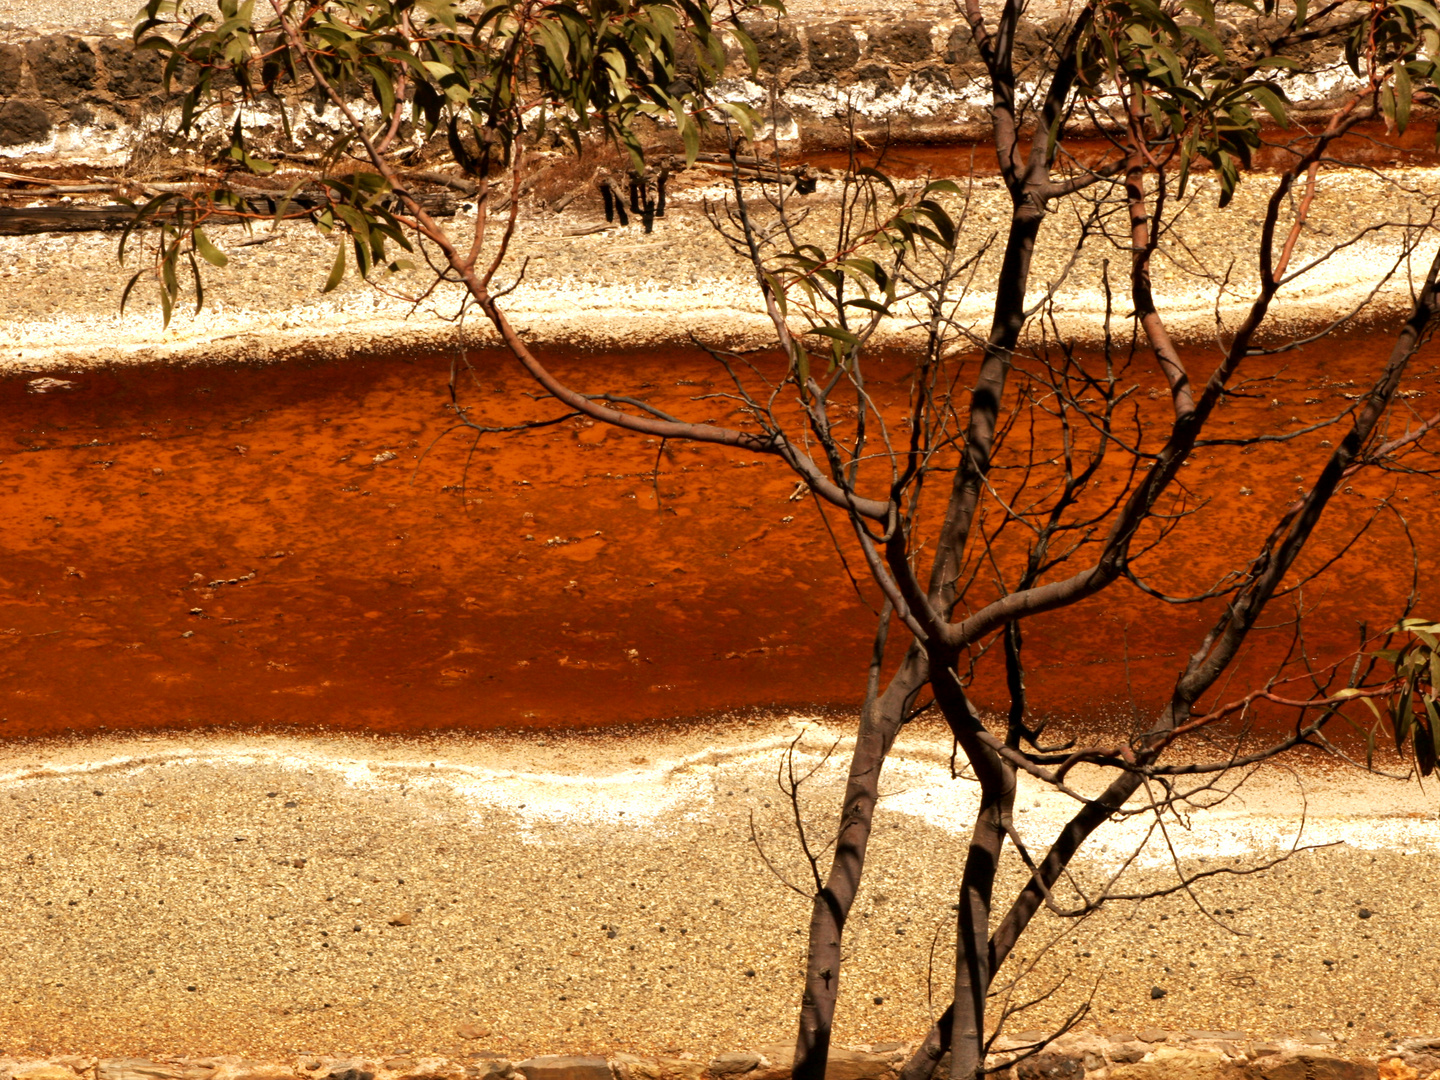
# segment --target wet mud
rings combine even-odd
[[[0,739],[163,728],[302,727],[385,733],[615,725],[774,707],[851,709],[860,698],[875,622],[876,590],[852,584],[831,540],[832,529],[857,577],[862,568],[838,514],[825,521],[783,465],[741,453],[667,445],[570,420],[520,435],[447,435],[449,356],[46,373],[59,387],[20,373],[0,380],[0,491],[7,516],[0,574]],[[1033,623],[1026,640],[1032,710],[1095,725],[1142,716],[1167,690],[1217,611],[1215,603],[1168,607],[1123,584],[1098,602]],[[1279,606],[1278,624],[1300,603],[1307,613],[1305,653],[1321,659],[1353,649],[1360,621],[1383,625],[1418,573],[1424,610],[1436,563],[1426,540],[1440,523],[1433,481],[1406,479],[1406,500],[1376,514],[1395,477],[1358,480],[1326,519],[1311,562],[1318,568],[1361,523],[1374,522],[1347,558]],[[1303,478],[1315,476],[1329,430],[1245,454],[1219,446],[1196,457],[1187,485],[1202,513],[1180,521],[1163,563],[1139,563],[1167,591],[1204,587],[1257,547]],[[1385,335],[1356,334],[1330,347],[1291,354],[1275,382],[1255,385],[1226,408],[1236,433],[1275,423],[1277,409],[1291,430],[1345,405],[1390,345]],[[729,417],[714,362],[698,351],[553,356],[560,373],[591,391],[637,389],[658,407],[703,419]],[[476,353],[470,415],[497,426],[557,415],[503,354]],[[1237,688],[1293,643],[1291,628],[1261,632]],[[892,356],[871,379],[878,400],[898,405],[910,361]],[[975,695],[988,704],[1002,699],[996,655],[977,665]],[[1148,393],[1153,376],[1137,366],[1134,398],[1145,417],[1161,418],[1169,403]],[[1419,367],[1404,405],[1420,413],[1435,397],[1433,368]],[[1404,529],[1421,542],[1413,563]]]

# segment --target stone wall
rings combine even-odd
[[[149,50],[137,51],[129,38],[55,34],[0,43],[0,152],[46,151],[91,135],[99,145],[107,145],[124,129],[137,127],[145,114],[164,106],[161,90],[163,62],[159,54]]]
[[[155,1059],[74,1057],[22,1060],[0,1058],[0,1080],[789,1080],[789,1044],[721,1054],[708,1062],[689,1056],[649,1058],[624,1053],[609,1057],[552,1055],[514,1061],[481,1050],[450,1058],[398,1055],[378,1060],[307,1055],[290,1062],[263,1062],[231,1057]],[[1339,1051],[1329,1036],[1319,1033],[1273,1042],[1251,1041],[1241,1032],[1171,1032],[1154,1030],[1105,1036],[1071,1033],[1037,1054],[1024,1054],[1025,1039],[1039,1038],[1022,1032],[988,1062],[998,1080],[1440,1080],[1440,1038],[1403,1040],[1376,1061]],[[902,1044],[887,1044],[832,1051],[826,1080],[895,1080],[912,1047]],[[460,1038],[484,1038],[484,1029],[462,1024]],[[948,1059],[941,1060],[936,1077],[948,1077]]]
[[[982,71],[967,29],[955,20],[897,19],[798,19],[750,26],[761,56],[761,76],[731,78],[722,89],[730,96],[747,100],[774,116],[776,134],[799,150],[845,147],[852,121],[861,136],[870,141],[887,137],[898,142],[953,143],[985,138],[989,122],[989,100],[979,80]],[[166,106],[161,89],[162,61],[157,53],[135,50],[128,37],[65,33],[34,37],[11,33],[0,47],[0,155],[69,151],[91,155],[120,152],[146,115]],[[1026,22],[1016,37],[1022,90],[1028,73],[1041,74],[1045,52],[1060,24]],[[1311,79],[1290,88],[1292,98],[1315,105],[1335,90]],[[745,70],[736,47],[732,71]],[[1245,28],[1227,27],[1224,33],[1243,33]],[[769,94],[780,91],[772,106]]]

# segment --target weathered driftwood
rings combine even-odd
[[[103,206],[50,206],[17,208],[0,207],[0,235],[28,235],[45,233],[120,230],[135,221],[137,208],[123,204],[112,204]],[[229,224],[268,218],[276,212],[278,199],[254,198],[247,200],[248,214],[217,210],[207,215],[206,223]],[[420,195],[420,201],[432,216],[444,217],[453,216],[456,211],[456,200],[448,194]],[[291,198],[290,205],[295,210],[307,210],[322,206],[322,200],[312,196],[298,195]],[[169,214],[157,214],[148,221],[150,225],[160,224]]]

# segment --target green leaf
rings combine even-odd
[[[1408,125],[1413,97],[1413,91],[1409,73],[1403,61],[1397,61],[1394,68],[1395,106],[1395,121],[1398,132],[1403,133]]]
[[[120,310],[123,315],[128,299],[134,287],[137,283],[143,271],[138,270],[131,277],[127,283],[122,293],[120,304]]]
[[[540,45],[556,74],[562,75],[567,71],[570,48],[569,38],[555,25],[548,21],[542,21],[537,24],[535,33]]]
[[[699,152],[700,146],[699,130],[694,121],[687,113],[682,103],[669,95],[661,92],[661,96],[670,109],[682,138],[684,145],[687,166],[693,164]]]
[[[413,118],[417,123],[423,117],[425,134],[427,138],[434,133],[439,124],[443,100],[436,92],[429,82],[419,79],[415,84],[415,95],[413,109]]]
[[[770,293],[774,298],[782,317],[788,314],[787,294],[778,276],[766,270],[763,274],[763,279]]]
[[[1289,124],[1286,103],[1278,89],[1271,84],[1255,84],[1250,87],[1250,95],[1261,104],[1281,128],[1288,128]]]
[[[748,33],[736,23],[729,28],[731,35],[741,47],[750,73],[754,75],[758,73],[760,64],[758,50],[754,41]]]
[[[807,333],[824,336],[853,347],[858,347],[860,340],[855,334],[843,328],[832,326],[820,326],[811,328]]]
[[[856,257],[842,261],[842,266],[874,282],[882,291],[887,287],[888,277],[886,271],[873,260],[865,257]]]
[[[1407,689],[1401,693],[1395,707],[1394,714],[1394,727],[1397,751],[1401,751],[1414,723],[1414,715],[1412,707],[1412,693]]]
[[[713,107],[722,111],[733,118],[747,139],[753,143],[755,138],[754,131],[754,110],[749,106],[740,102],[717,101],[712,103]]]
[[[1412,11],[1428,21],[1440,30],[1440,12],[1433,3],[1425,3],[1420,0],[1393,0],[1394,5]]]
[[[1177,188],[1177,199],[1184,199],[1189,179],[1191,162],[1198,137],[1198,131],[1191,131],[1181,143],[1180,154],[1180,163]]]
[[[201,228],[197,226],[193,234],[195,247],[206,261],[217,267],[225,267],[228,263],[228,257],[213,245]]]
[[[1280,55],[1275,55],[1260,59],[1252,66],[1257,70],[1271,68],[1299,69],[1303,66],[1296,58]]]
[[[372,269],[371,251],[369,246],[362,238],[361,234],[357,233],[352,236],[353,248],[357,264],[357,271],[361,278],[368,278]]]
[[[196,303],[195,314],[198,316],[203,308],[204,300],[204,291],[201,273],[192,251],[186,253],[192,272],[192,276],[196,292]]]
[[[172,298],[178,295],[179,290],[178,277],[176,271],[176,260],[179,249],[178,241],[170,247],[161,261],[161,273],[163,290],[170,294]]]
[[[381,115],[387,119],[393,115],[396,101],[393,85],[387,72],[377,64],[365,64],[365,69],[371,76],[376,92],[380,99]]]
[[[866,166],[855,171],[856,178],[868,178],[884,185],[888,190],[895,201],[899,202],[899,195],[892,180],[886,175],[875,168]]]
[[[1221,174],[1221,195],[1218,206],[1223,209],[1227,206],[1233,198],[1234,192],[1239,180],[1238,170],[1235,158],[1228,152],[1223,150],[1218,153],[1216,161]]]
[[[933,222],[937,231],[946,250],[954,249],[956,238],[956,227],[948,214],[941,205],[932,200],[924,199],[919,203],[917,209]]]
[[[172,316],[173,304],[173,296],[167,288],[162,287],[160,291],[160,300],[162,311],[162,328],[167,328]]]
[[[335,289],[343,279],[346,267],[345,244],[343,240],[336,246],[336,255],[329,274],[322,289],[322,293],[327,293]]]

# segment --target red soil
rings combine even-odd
[[[1341,161],[1372,166],[1392,165],[1433,166],[1436,161],[1436,123],[1427,121],[1410,124],[1404,133],[1386,131],[1382,122],[1363,123],[1332,144],[1331,157]],[[942,144],[899,144],[883,152],[883,169],[892,176],[908,178],[930,175],[941,177],[992,176],[998,173],[995,150],[991,142]],[[1294,154],[1286,148],[1292,142],[1306,150],[1309,143],[1276,128],[1266,128],[1262,145],[1252,156],[1253,169],[1284,169],[1294,162]],[[1065,152],[1081,162],[1094,165],[1113,157],[1114,145],[1104,138],[1066,138]],[[820,167],[848,169],[851,155],[847,150],[826,150],[794,155],[794,160]],[[875,166],[880,157],[874,149],[858,152],[856,160],[860,165]],[[1209,171],[1208,163],[1200,161],[1193,166],[1197,172]]]
[[[418,459],[447,426],[445,357],[251,366],[115,369],[73,374],[73,389],[30,394],[25,375],[0,379],[0,409],[14,438],[0,468],[8,524],[0,584],[0,738],[173,727],[301,725],[374,732],[606,725],[778,705],[852,706],[859,697],[874,619],[849,584],[811,501],[787,502],[796,482],[780,464],[730,452],[670,446],[658,459],[654,443],[572,421],[528,436],[487,436],[466,464],[470,442],[455,434]],[[1032,701],[1039,711],[1100,720],[1163,695],[1214,610],[1160,608],[1126,584],[1098,603],[1040,622],[1028,633]],[[1284,449],[1228,458],[1220,449],[1195,461],[1192,488],[1212,502],[1173,537],[1165,565],[1146,567],[1170,589],[1207,581],[1254,549],[1302,475],[1315,476],[1318,433]],[[1410,586],[1411,564],[1395,514],[1384,513],[1347,563],[1305,590],[1310,654],[1328,656],[1353,648],[1357,618],[1382,626]],[[1237,431],[1331,412],[1389,345],[1365,336],[1292,356],[1279,381],[1228,407]],[[717,383],[704,355],[671,351],[555,361],[578,384],[597,390],[642,387],[660,407],[704,418],[727,406],[691,400]],[[532,387],[502,355],[476,356],[482,389],[474,413],[500,424],[559,411],[522,395]],[[1338,502],[1316,547],[1326,555],[1394,484],[1384,478],[1359,484]],[[1414,479],[1398,508],[1422,543],[1440,522],[1434,483]],[[908,365],[896,357],[871,385],[893,397]],[[978,696],[993,700],[992,657],[983,664]],[[1422,591],[1435,570],[1432,550],[1420,549]],[[1409,384],[1434,392],[1432,371]]]

